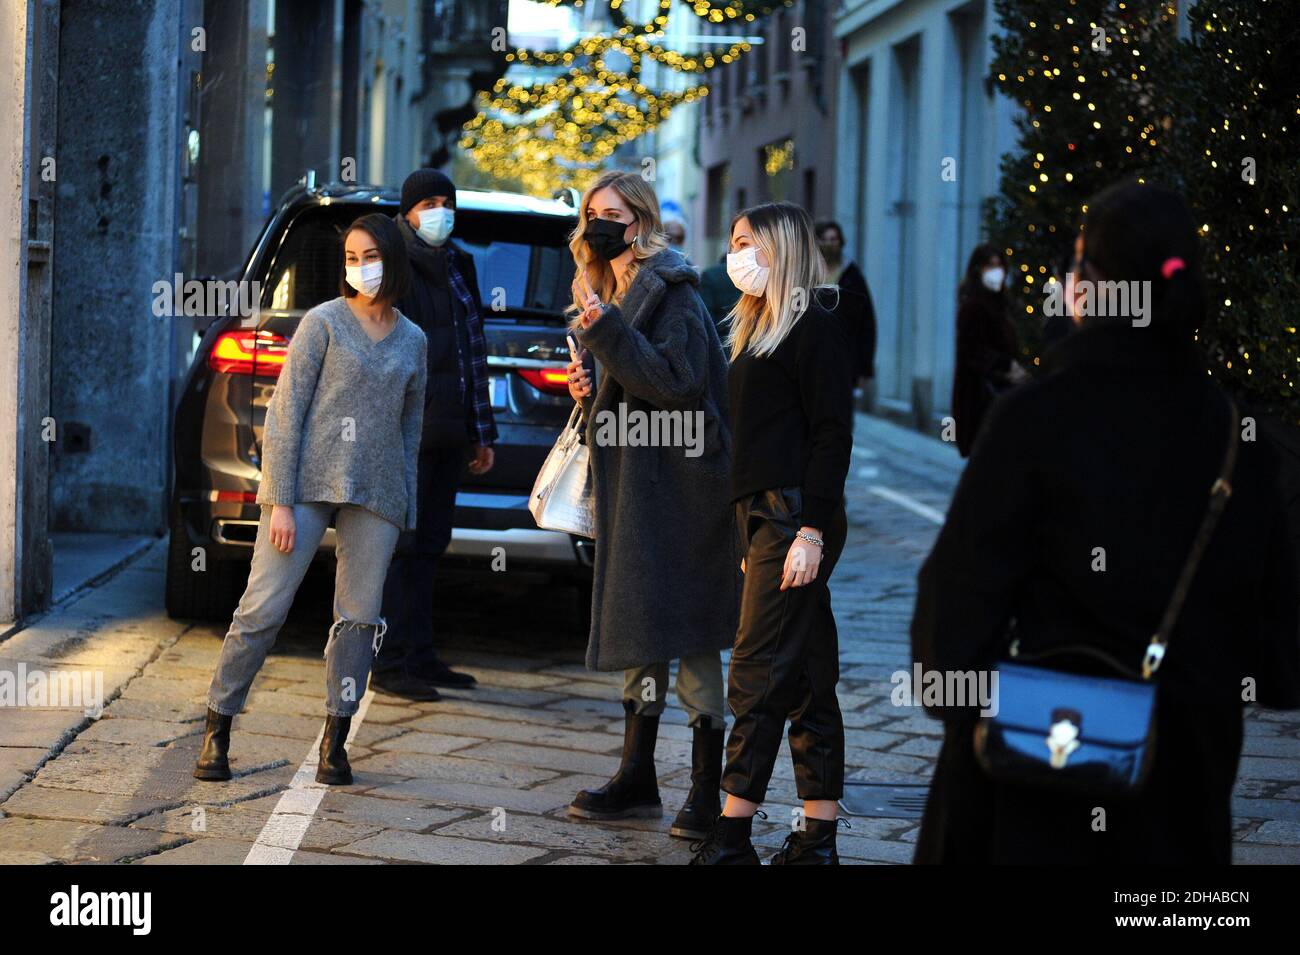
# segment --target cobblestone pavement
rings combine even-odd
[[[567,819],[564,808],[578,789],[602,783],[617,765],[622,731],[618,675],[586,672],[568,591],[505,574],[449,580],[440,588],[449,659],[478,678],[481,686],[423,705],[374,694],[351,746],[356,784],[339,790],[293,783],[321,727],[328,585],[307,587],[235,726],[232,753],[236,778],[225,784],[200,783],[190,776],[201,733],[204,696],[225,627],[171,621],[162,610],[163,541],[121,571],[0,644],[0,673],[43,670],[99,675],[108,704],[98,720],[77,709],[0,708],[0,862],[240,863],[248,859],[301,864],[405,862],[571,864],[620,862],[681,863],[690,855],[686,842],[667,837],[668,824],[688,789],[689,731],[673,697],[663,720],[657,759],[665,805],[665,819],[601,825]],[[878,420],[861,417],[849,491],[850,538],[832,584],[841,641],[841,695],[852,778],[885,783],[925,783],[938,747],[938,723],[889,703],[890,673],[908,666],[907,632],[917,567],[927,552],[961,468],[955,450]],[[1254,711],[1249,716],[1237,803],[1237,859],[1241,862],[1300,862],[1300,715]],[[857,817],[839,841],[844,862],[900,863],[909,861],[918,829],[915,818]],[[770,855],[785,837],[795,799],[788,752],[782,751],[764,823],[755,825],[761,853]]]

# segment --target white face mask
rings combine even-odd
[[[728,253],[726,263],[727,274],[735,286],[743,293],[757,297],[762,296],[766,287],[770,272],[770,268],[759,265],[757,261],[758,247],[751,246],[734,253]]]
[[[372,297],[382,284],[383,274],[383,261],[375,261],[359,266],[345,266],[345,279],[352,288],[366,297]]]
[[[1002,288],[1005,277],[1005,270],[1001,267],[988,269],[982,272],[981,279],[985,287],[991,292],[998,293]]]
[[[419,225],[417,232],[421,239],[434,246],[439,246],[444,243],[452,231],[454,224],[454,210],[447,207],[438,207],[430,209],[422,210],[419,214]]]

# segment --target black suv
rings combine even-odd
[[[398,191],[383,187],[299,185],[287,193],[265,227],[239,277],[245,283],[260,282],[260,306],[251,317],[219,316],[205,329],[181,391],[174,422],[175,478],[166,587],[166,608],[173,617],[228,619],[245,585],[260,512],[255,498],[259,482],[264,416],[296,325],[306,310],[339,294],[342,234],[353,219],[370,212],[397,213]],[[516,195],[459,189],[453,241],[474,257],[482,296],[492,403],[499,432],[494,469],[484,476],[465,475],[457,500],[454,532],[446,560],[488,567],[495,547],[502,546],[510,568],[539,569],[569,578],[589,593],[591,542],[535,527],[526,504],[536,474],[572,408],[563,367],[569,359],[562,309],[569,303],[573,264],[566,244],[577,218],[569,204]],[[321,545],[322,557],[330,557],[334,544],[332,528]]]

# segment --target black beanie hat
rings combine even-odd
[[[415,204],[429,198],[439,196],[448,197],[454,205],[456,198],[456,187],[450,178],[440,170],[431,168],[423,168],[412,172],[406,179],[401,190],[400,213],[405,216]]]

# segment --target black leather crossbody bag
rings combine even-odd
[[[1082,646],[1064,647],[1032,655],[1019,653],[1019,637],[1011,641],[1008,660],[997,666],[996,715],[981,716],[974,731],[974,752],[983,770],[996,781],[1050,788],[1091,795],[1130,796],[1141,791],[1151,766],[1155,744],[1156,673],[1164,657],[1170,635],[1188,593],[1198,565],[1229,498],[1238,445],[1240,425],[1237,406],[1230,398],[1229,440],[1220,472],[1211,489],[1208,507],[1157,630],[1147,648],[1140,674],[1096,648]],[[1036,664],[1065,657],[1094,661],[1117,676],[1080,675]]]

